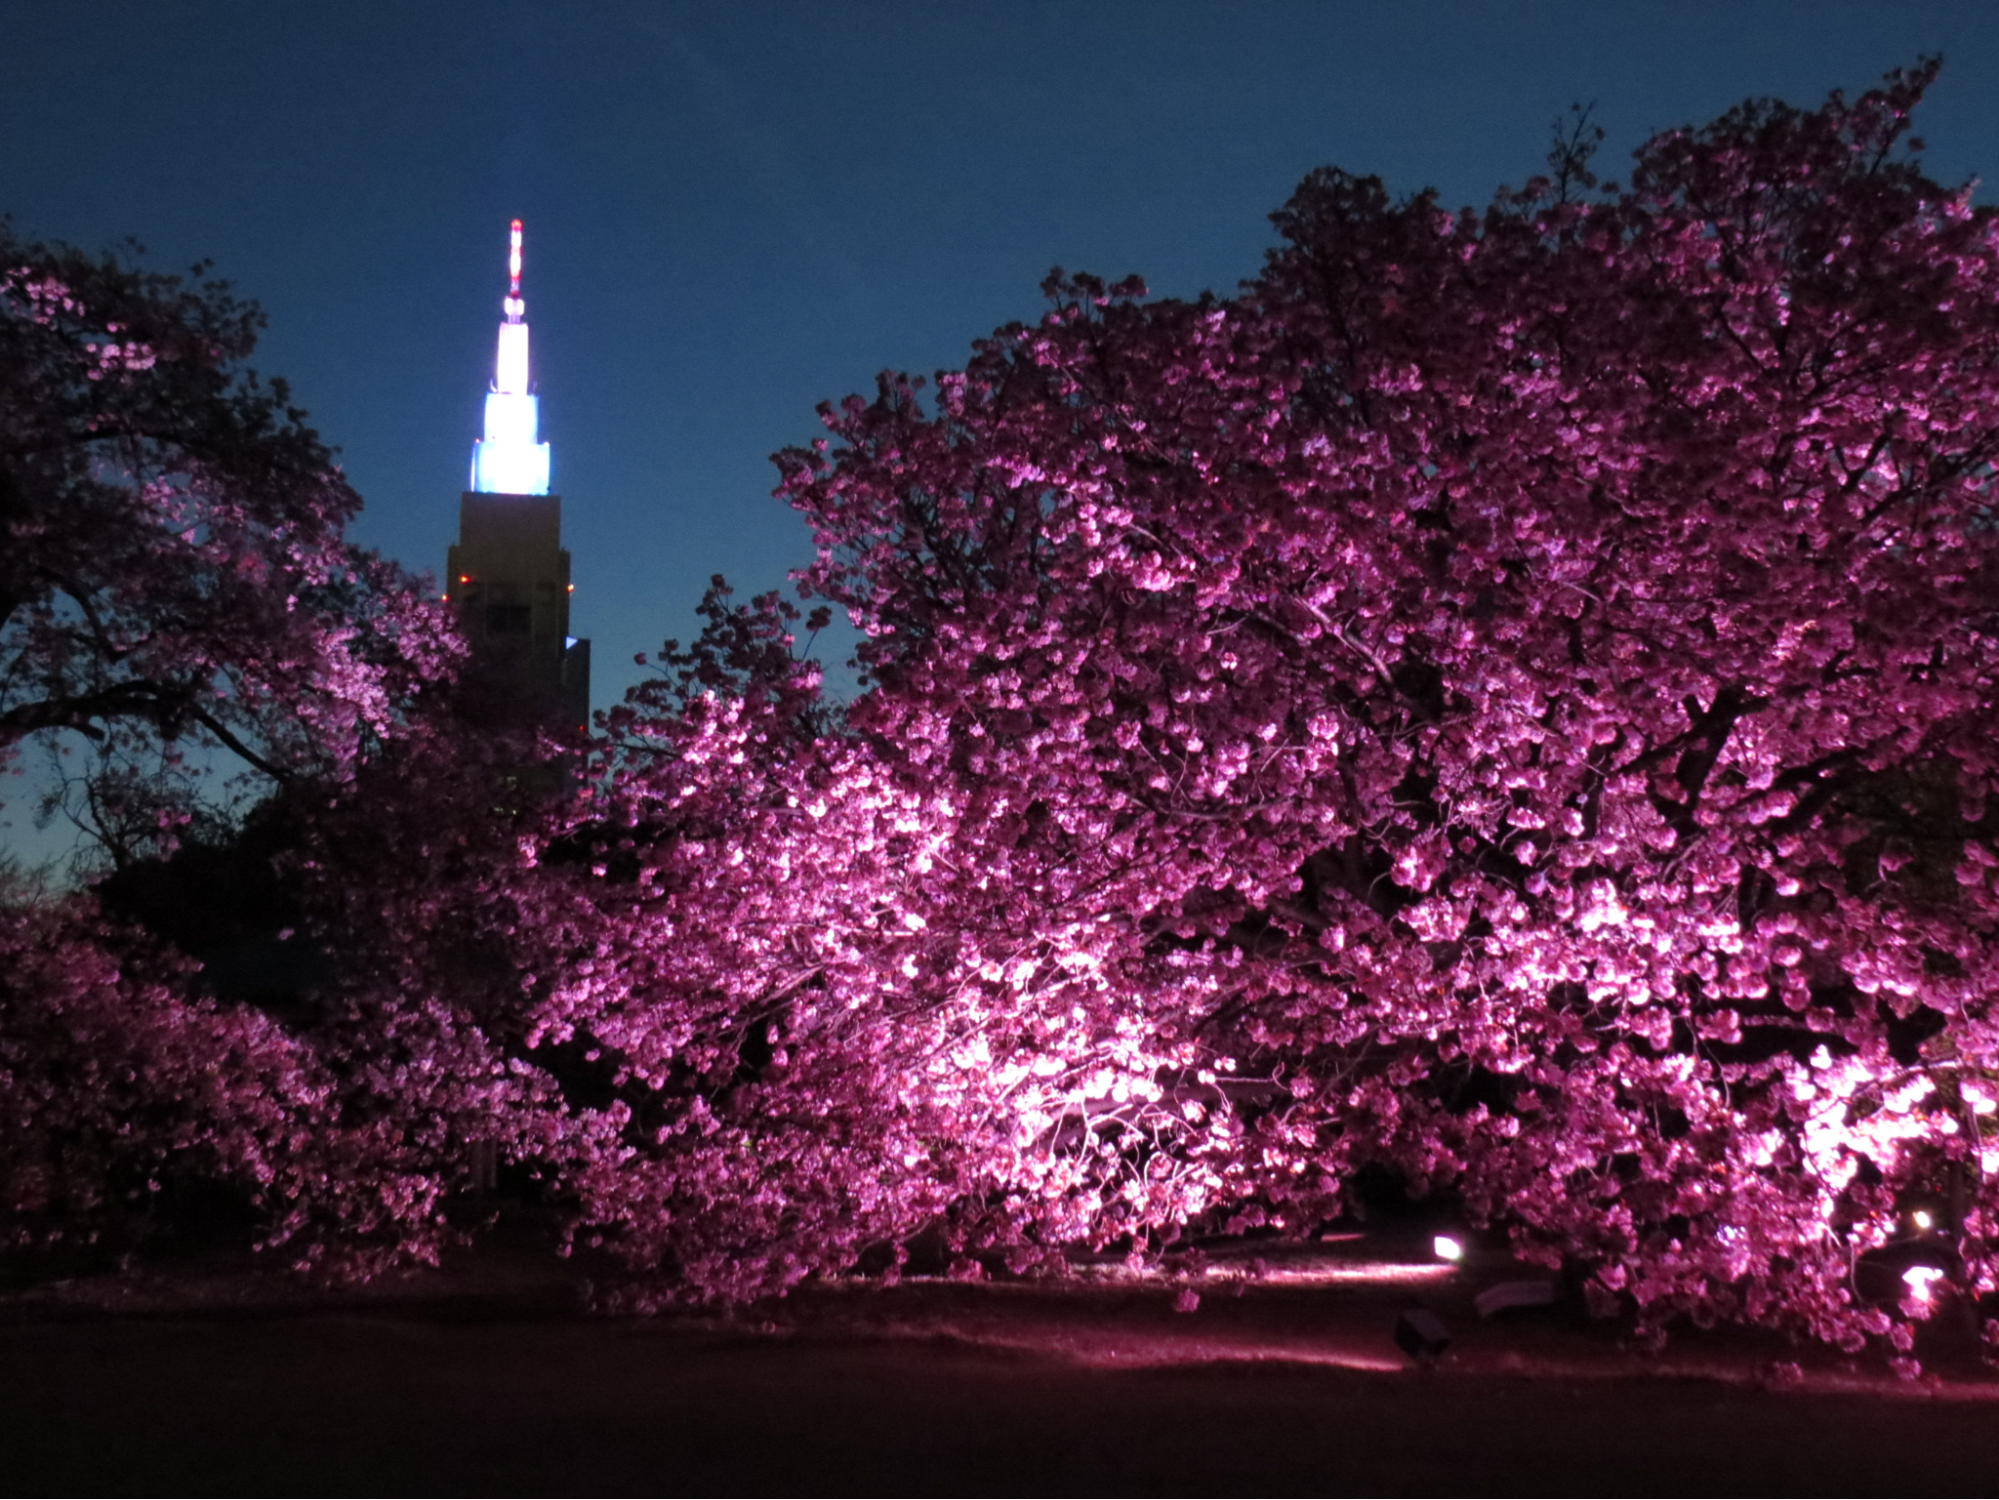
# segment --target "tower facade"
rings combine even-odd
[[[461,499],[459,538],[449,549],[446,594],[487,680],[512,711],[552,727],[584,727],[589,717],[589,641],[570,635],[570,556],[560,543],[561,497],[550,493],[551,447],[539,437],[538,399],[531,379],[528,329],[521,287],[523,234],[521,220],[511,223],[508,291],[499,328],[495,375],[485,400],[483,435],[473,446],[469,486]]]

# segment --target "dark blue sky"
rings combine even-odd
[[[337,4],[0,0],[0,206],[24,233],[98,248],[135,235],[163,268],[209,258],[272,316],[258,367],[287,377],[368,501],[359,536],[415,568],[441,571],[492,359],[508,218],[525,218],[537,372],[578,588],[573,628],[595,637],[600,707],[636,676],[631,654],[693,631],[692,605],[718,570],[746,593],[778,585],[810,552],[804,528],[771,494],[770,452],[818,435],[814,404],[870,385],[877,369],[959,365],[973,337],[1039,311],[1038,282],[1051,266],[1143,275],[1164,296],[1228,289],[1254,271],[1271,237],[1266,218],[1309,168],[1329,162],[1473,204],[1540,168],[1552,120],[1572,102],[1596,100],[1614,164],[1650,130],[1705,120],[1752,93],[1808,103],[1939,49],[1948,62],[1920,125],[1936,176],[1999,175],[1999,5],[1967,3],[1419,3],[809,3]]]

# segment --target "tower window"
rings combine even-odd
[[[486,613],[486,628],[488,634],[528,634],[531,627],[531,606],[522,604],[494,604],[488,606]]]

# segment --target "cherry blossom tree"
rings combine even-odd
[[[14,761],[28,738],[63,741],[72,766],[69,808],[115,863],[170,845],[173,830],[214,805],[210,768],[228,765],[249,776],[251,797],[298,777],[339,778],[366,747],[389,731],[409,693],[446,670],[462,647],[400,571],[343,540],[359,502],[280,381],[263,385],[245,366],[264,316],[219,283],[198,284],[0,233],[0,757]]]
[[[68,807],[121,875],[169,855],[191,826],[214,845],[246,802],[282,794],[294,826],[309,810],[336,808],[386,741],[407,729],[419,699],[448,685],[463,644],[410,578],[343,539],[359,502],[279,382],[264,386],[243,367],[263,316],[216,283],[197,286],[63,248],[22,243],[0,228],[0,770],[38,739],[55,749]],[[127,1249],[187,1197],[222,1188],[251,1212],[264,1243],[360,1274],[438,1246],[442,1198],[453,1182],[413,1121],[452,1117],[394,1075],[397,1029],[338,1026],[336,1013],[299,1026],[218,998],[201,966],[164,931],[143,931],[128,900],[108,912],[92,894],[6,889],[0,899],[0,1230],[15,1246],[88,1243]],[[377,797],[373,815],[394,821],[399,806]]]
[[[442,1209],[454,1182],[408,1125],[422,1090],[376,1091],[372,1110],[348,1073],[393,1046],[393,1037],[343,1057],[251,1006],[223,1004],[202,993],[198,965],[125,924],[105,919],[84,899],[57,904],[0,906],[0,1219],[0,1252],[32,1264],[53,1253],[59,1267],[130,1254],[155,1239],[217,1218],[287,1264],[344,1278],[368,1277],[411,1260],[432,1260],[454,1237]]]
[[[933,386],[899,374],[825,412],[830,439],[780,456],[784,493],[818,531],[808,589],[853,614],[867,683],[836,732],[801,741],[767,693],[641,694],[620,713],[576,888],[610,930],[536,998],[540,1033],[585,1047],[625,1117],[626,1157],[581,1192],[600,1238],[695,1285],[735,1295],[938,1242],[961,1268],[1048,1265],[1080,1245],[1146,1255],[1199,1229],[1309,1230],[1343,1210],[1362,1167],[1387,1167],[1584,1276],[1592,1303],[1644,1322],[1747,1320],[1901,1352],[1941,1297],[1994,1292],[1995,918],[1992,457],[1999,438],[1999,241],[1992,212],[1922,176],[1907,126],[1933,65],[1811,111],[1760,101],[1642,147],[1628,189],[1594,181],[1586,129],[1481,215],[1324,169],[1274,217],[1282,241],[1236,297],[1147,301],[1142,285],[1055,274],[1042,321],[1000,330]],[[1929,1258],[1922,1292],[1870,1283],[1866,1266],[1890,1254]]]

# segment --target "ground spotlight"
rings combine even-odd
[[[1456,1262],[1463,1259],[1465,1252],[1464,1242],[1452,1234],[1438,1234],[1433,1239],[1433,1251],[1438,1259],[1450,1262]]]
[[[1398,1318],[1394,1335],[1397,1346],[1411,1359],[1422,1364],[1432,1363],[1444,1352],[1450,1341],[1449,1330],[1437,1315],[1425,1308],[1411,1308],[1402,1312]]]

